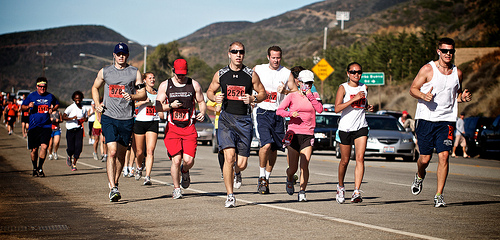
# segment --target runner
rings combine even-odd
[[[94,149],[93,155],[95,160],[100,160],[103,162],[105,162],[107,158],[107,145],[105,144],[105,140],[103,135],[102,134],[101,116],[102,114],[99,112],[95,112],[95,120],[93,124],[92,133],[92,134],[94,138],[93,151]],[[98,148],[100,142],[100,154],[100,158],[98,152],[97,154]]]
[[[418,100],[415,118],[417,120],[416,127],[416,133],[420,155],[416,165],[418,169],[411,187],[412,194],[417,195],[422,191],[422,183],[426,174],[426,170],[432,157],[433,152],[435,147],[438,156],[437,179],[437,190],[434,199],[434,207],[445,207],[443,192],[449,169],[449,152],[452,148],[453,144],[453,131],[458,113],[458,103],[471,101],[472,97],[471,93],[466,89],[462,92],[461,87],[462,77],[462,71],[452,64],[452,60],[455,53],[455,43],[453,39],[447,38],[443,38],[438,41],[437,52],[440,58],[436,61],[431,61],[422,67],[413,82],[410,88],[410,95]]]
[[[61,132],[60,124],[62,121],[62,116],[58,110],[51,112],[50,119],[52,123],[52,130],[51,137],[48,148],[49,158],[49,160],[55,159],[56,160],[58,159],[58,155],[57,153],[59,146],[60,142]]]
[[[136,120],[134,126],[134,138],[136,153],[136,164],[137,168],[135,174],[135,179],[139,181],[142,176],[143,167],[142,165],[144,158],[144,150],[146,147],[146,174],[143,185],[152,185],[150,178],[154,160],[154,153],[157,141],[158,131],[158,127],[160,118],[155,108],[157,93],[157,91],[154,86],[156,82],[154,74],[150,72],[147,73],[143,74],[143,80],[146,85],[146,91],[148,98],[144,101],[136,101],[136,105],[138,108],[138,112],[136,116]]]
[[[21,120],[21,122],[23,138],[26,138],[29,126],[29,111],[23,111],[21,107],[22,106],[22,102],[20,105],[21,112],[20,110]],[[24,93],[21,97],[22,100],[26,99],[26,95]]]
[[[33,92],[23,101],[22,108],[23,111],[30,111],[29,119],[28,140],[28,147],[31,152],[31,159],[33,167],[33,176],[45,177],[45,174],[43,170],[43,166],[47,152],[47,148],[50,141],[51,131],[51,127],[50,114],[59,108],[59,103],[55,96],[47,92],[48,80],[44,77],[39,77],[36,82],[37,91]],[[38,159],[38,165],[37,162],[37,157]]]
[[[267,194],[270,192],[269,187],[269,179],[273,168],[276,162],[277,154],[277,150],[284,151],[284,147],[281,142],[285,135],[285,121],[283,117],[276,114],[278,107],[285,96],[286,86],[293,91],[297,90],[291,70],[281,66],[282,52],[280,46],[270,46],[267,51],[267,56],[269,63],[255,66],[253,70],[258,74],[267,94],[267,98],[262,102],[257,104],[256,115],[257,130],[261,147],[259,151],[259,167],[258,192],[262,194]],[[241,185],[241,175],[236,171],[235,178],[235,184]]]
[[[320,94],[311,92],[311,88],[314,81],[314,73],[308,70],[304,70],[299,73],[298,79],[300,82],[300,90],[287,95],[279,107],[276,113],[283,117],[291,117],[288,125],[288,129],[284,143],[287,147],[288,151],[288,167],[286,171],[287,178],[286,181],[286,190],[289,195],[293,195],[294,191],[294,175],[298,168],[300,156],[300,167],[301,171],[300,180],[300,189],[298,197],[298,202],[303,202],[307,201],[305,192],[309,177],[309,168],[308,168],[312,153],[312,149],[314,142],[314,131],[316,123],[315,120],[316,112],[320,113],[324,110],[322,105],[317,99]]]
[[[234,171],[239,172],[244,170],[247,166],[247,162],[250,152],[250,145],[252,137],[252,120],[250,103],[263,101],[267,97],[264,87],[260,81],[259,77],[254,71],[243,64],[245,50],[244,45],[240,42],[234,42],[229,45],[228,56],[230,61],[229,65],[216,72],[207,92],[207,97],[212,101],[222,104],[222,110],[219,118],[218,129],[218,137],[219,149],[224,151],[224,156],[225,160],[223,172],[227,196],[225,207],[235,207],[236,200],[233,193]],[[215,94],[221,87],[221,94],[216,97]],[[253,90],[257,91],[257,95],[251,95]]]
[[[207,106],[207,110],[214,111],[215,115],[214,126],[215,132],[215,136],[217,139],[218,133],[218,122],[221,110],[221,104],[208,100],[206,104]],[[217,151],[218,155],[218,159],[219,165],[221,172],[221,177],[223,180],[223,176],[224,156],[223,151]],[[233,187],[237,188],[241,187],[241,184],[237,187],[236,180],[234,184],[235,186]],[[216,93],[216,96],[221,93],[220,91]],[[215,141],[212,141],[212,144],[215,144]],[[240,178],[241,178],[241,174],[240,173]],[[240,179],[240,184],[241,182],[241,180]],[[218,150],[218,145],[217,148]]]
[[[146,100],[145,86],[142,82],[141,74],[136,67],[130,66],[127,62],[129,55],[128,47],[125,43],[120,43],[115,46],[113,55],[114,59],[114,64],[103,68],[99,71],[92,87],[92,97],[95,103],[99,103],[100,96],[99,89],[104,86],[104,91],[103,102],[96,105],[96,111],[102,113],[101,122],[103,134],[105,138],[108,150],[108,157],[106,165],[109,186],[110,190],[109,197],[110,201],[115,202],[122,198],[118,188],[118,182],[124,163],[126,150],[129,145],[134,122],[133,118],[134,108],[134,100]]]
[[[64,112],[62,118],[66,123],[66,133],[67,147],[66,151],[67,153],[67,157],[66,164],[70,167],[72,171],[77,171],[76,164],[79,158],[83,148],[83,134],[84,136],[83,124],[87,119],[87,111],[83,108],[82,101],[84,97],[83,93],[80,91],[75,91],[72,95],[72,99],[74,103],[67,107]]]
[[[7,125],[8,134],[10,135],[13,133],[14,125],[15,124],[19,109],[19,108],[13,97],[10,97],[7,102],[7,105],[4,111],[5,111],[6,115]]]
[[[203,122],[206,110],[206,106],[200,84],[196,81],[186,76],[188,72],[187,62],[183,59],[178,59],[174,61],[173,76],[160,84],[156,101],[156,108],[157,112],[163,112],[168,111],[167,122],[168,129],[165,136],[164,141],[167,148],[167,152],[172,161],[170,169],[174,187],[172,196],[175,200],[183,197],[180,187],[188,188],[190,184],[190,178],[189,169],[193,168],[197,144],[197,132],[194,125],[196,120]],[[200,113],[196,114],[195,104],[198,103]],[[180,175],[182,175],[182,179],[180,182]]]
[[[346,73],[348,78],[348,82],[341,84],[338,89],[334,109],[336,113],[342,112],[339,122],[336,140],[340,144],[341,158],[338,168],[338,176],[339,182],[337,186],[337,191],[336,198],[337,202],[341,204],[345,202],[345,189],[344,182],[346,171],[348,166],[351,153],[351,147],[354,143],[355,149],[356,162],[355,171],[355,188],[351,198],[351,202],[356,203],[362,202],[361,192],[360,188],[364,174],[364,158],[366,147],[368,133],[369,131],[367,122],[365,118],[365,110],[373,111],[373,105],[368,105],[367,96],[367,88],[365,84],[359,82],[362,75],[362,68],[360,64],[356,62],[352,62],[347,67]]]

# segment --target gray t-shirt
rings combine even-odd
[[[135,110],[134,102],[123,99],[121,92],[123,91],[133,95],[136,92],[134,87],[138,69],[130,65],[123,69],[118,69],[113,65],[111,65],[103,68],[103,76],[105,83],[103,102],[106,109],[103,114],[114,119],[121,120],[128,120],[133,118],[134,108]]]

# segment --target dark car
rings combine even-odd
[[[323,112],[316,115],[316,126],[314,132],[315,144],[314,142],[313,150],[335,150],[335,140],[336,132],[338,128],[338,121],[340,117],[340,114],[332,112]]]
[[[468,148],[467,153],[473,156],[479,153],[481,149],[480,136],[485,127],[491,125],[493,122],[494,118],[476,116],[474,117],[469,117],[464,119],[465,138],[467,143]]]
[[[490,154],[496,153],[496,157],[498,157],[498,153],[500,153],[500,115],[494,119],[494,120],[492,124],[484,128],[481,133],[480,136],[481,156],[486,156]]]

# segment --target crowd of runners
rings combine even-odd
[[[259,163],[259,178],[255,186],[258,194],[269,194],[271,190],[270,178],[279,151],[287,152],[286,191],[290,196],[295,193],[295,181],[299,179],[298,202],[305,202],[312,150],[314,142],[315,115],[323,111],[322,101],[313,84],[315,74],[299,65],[290,69],[281,65],[283,50],[278,46],[270,46],[267,52],[268,63],[250,68],[242,63],[246,52],[243,43],[235,41],[229,44],[227,54],[229,64],[215,73],[206,93],[209,103],[205,103],[201,85],[195,79],[189,78],[187,60],[177,59],[173,62],[172,77],[164,81],[155,90],[156,78],[152,72],[141,74],[137,68],[128,64],[129,50],[126,44],[118,42],[113,51],[114,63],[101,69],[98,73],[91,90],[93,102],[91,108],[82,107],[83,93],[76,90],[72,96],[73,103],[61,114],[58,110],[59,102],[53,95],[47,92],[48,80],[42,76],[36,80],[37,91],[26,96],[16,105],[9,96],[2,103],[9,135],[17,115],[23,119],[23,136],[27,137],[33,166],[33,176],[45,177],[43,169],[45,158],[56,159],[61,134],[59,124],[66,121],[67,164],[74,172],[82,150],[84,130],[83,122],[90,121],[94,159],[106,162],[109,190],[109,200],[114,203],[122,198],[118,188],[120,176],[134,177],[145,185],[150,185],[160,118],[166,119],[164,144],[171,162],[170,172],[174,188],[171,197],[178,200],[183,197],[181,188],[189,188],[191,180],[189,171],[195,163],[197,144],[196,122],[204,120],[207,109],[216,113],[216,135],[219,149],[218,158],[227,195],[225,207],[236,207],[235,189],[241,188],[243,172],[247,167],[253,131],[257,133],[260,140]],[[451,62],[455,51],[454,41],[448,37],[439,40],[437,47],[438,60],[432,60],[421,68],[410,87],[410,95],[418,100],[415,125],[420,155],[411,191],[415,195],[422,191],[422,183],[434,149],[438,152],[437,189],[434,201],[434,207],[447,206],[442,195],[448,172],[448,157],[453,144],[453,132],[458,113],[457,103],[471,101],[472,94],[466,89],[461,91],[462,72]],[[350,199],[352,203],[363,202],[361,187],[364,174],[364,154],[370,130],[364,112],[373,110],[373,106],[367,103],[368,89],[360,80],[363,72],[361,63],[353,62],[346,66],[346,82],[339,86],[335,100],[335,112],[341,113],[336,139],[340,146],[341,160],[338,166],[338,178],[336,201],[341,204],[346,202],[346,190],[344,180],[353,145],[356,159],[354,190]]]

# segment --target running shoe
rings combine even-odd
[[[418,177],[418,173],[416,173],[415,176],[414,180],[411,187],[411,191],[413,195],[417,195],[421,192],[422,188],[423,182],[424,179]]]
[[[293,179],[293,185],[297,184],[297,182],[298,178],[299,178],[297,174],[294,174]]]
[[[152,185],[152,183],[149,176],[147,176],[144,178],[144,182],[143,185]]]
[[[73,171],[77,171],[76,165],[72,165],[71,170]]]
[[[239,189],[241,187],[242,183],[242,177],[241,172],[237,174],[235,174],[234,181],[234,188]]]
[[[127,177],[132,178],[130,177],[134,177],[135,171],[135,169],[133,168],[128,168],[128,173]]]
[[[289,182],[287,178],[286,183],[286,191],[289,195],[293,195],[294,191],[294,186],[293,182]]]
[[[352,195],[351,199],[351,203],[359,203],[363,201],[361,194],[361,191],[359,190],[355,190]]]
[[[340,187],[337,183],[337,188],[336,201],[340,204],[344,203],[345,201],[345,189],[344,187]]]
[[[33,169],[32,176],[37,177],[38,177],[38,171],[35,169]]]
[[[104,154],[102,157],[101,162],[106,162],[107,160],[107,154]]]
[[[97,154],[98,153],[93,152],[93,156],[94,160],[97,160],[95,161],[99,160],[99,158]]]
[[[48,157],[49,160],[53,160],[53,158],[52,154],[49,154]]]
[[[227,197],[226,201],[225,202],[225,207],[227,208],[231,208],[235,207],[235,204],[236,200],[234,194],[229,194]]]
[[[182,171],[183,167],[183,165],[182,164],[180,169],[181,171],[181,184],[182,188],[186,189],[187,188],[190,186],[190,176],[189,171],[185,172]]]
[[[446,203],[444,201],[444,197],[442,194],[438,196],[436,195],[434,198],[434,203],[436,208],[441,207],[446,207]]]
[[[173,192],[172,193],[172,198],[174,199],[178,199],[183,198],[182,192],[180,188],[174,188]]]
[[[141,179],[142,175],[142,168],[137,168],[134,175],[135,175],[135,180],[137,180],[137,181]]]
[[[56,152],[55,152],[51,155],[53,155],[54,160],[58,160],[58,156]]]
[[[68,156],[66,160],[66,165],[67,163],[68,167],[71,167],[72,163],[71,156]]]
[[[305,192],[306,191],[302,190],[300,191],[299,192],[298,197],[298,201],[301,202],[305,202],[307,201]]]
[[[45,176],[44,172],[42,168],[39,168],[38,171],[38,176],[41,177],[45,177]]]
[[[110,192],[109,194],[110,202],[116,202],[121,199],[121,195],[117,187],[113,187]]]
[[[266,177],[261,177],[259,178],[258,187],[258,192],[261,194],[267,194],[269,193],[269,189],[268,182],[265,178]]]
[[[123,175],[124,177],[128,177],[129,171],[128,173],[128,168],[126,167],[124,167],[123,171]]]

